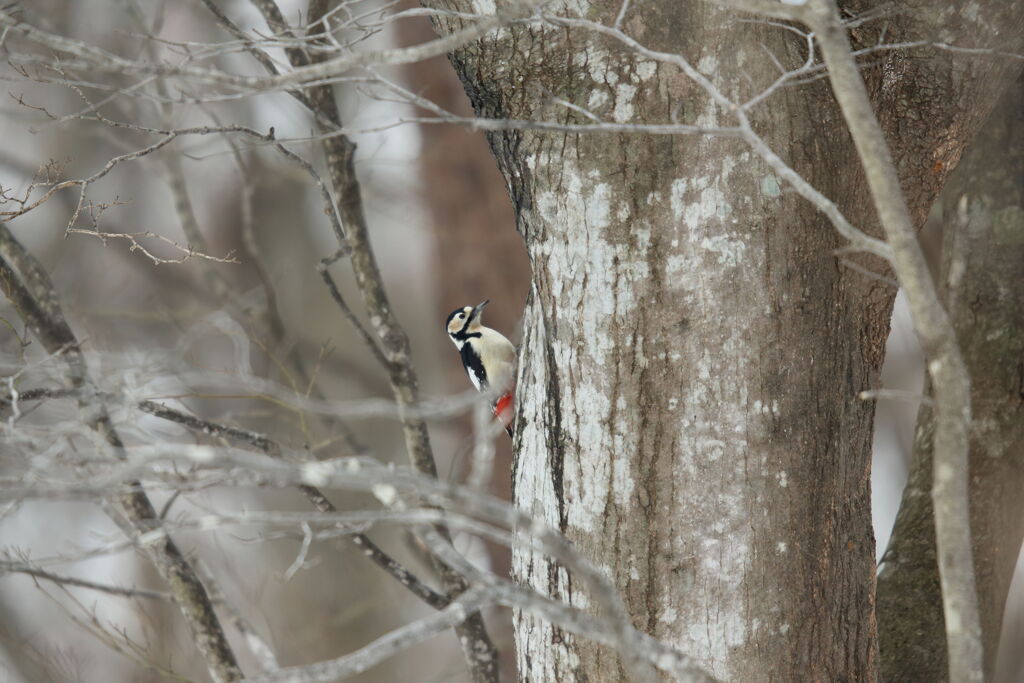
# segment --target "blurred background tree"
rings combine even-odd
[[[945,677],[945,642],[930,501],[929,397],[922,397],[923,361],[902,302],[858,153],[813,40],[831,3],[789,6],[745,0],[698,3],[403,3],[249,0],[140,3],[134,0],[44,0],[1,9],[7,97],[0,119],[3,392],[0,665],[10,680],[338,680],[584,680],[646,679],[653,665],[682,680],[796,678],[930,680]],[[933,268],[974,382],[970,505],[986,678],[1015,681],[1022,665],[1007,643],[1020,628],[1019,596],[1004,608],[1019,550],[1020,362],[1019,146],[1015,136],[1024,7],[984,1],[962,16],[926,0],[898,8],[873,2],[844,2],[842,18],[897,167],[913,226],[931,224]],[[475,396],[440,325],[450,309],[492,298],[487,322],[522,344],[515,457],[501,430],[486,430],[486,399]],[[875,559],[884,551],[902,493],[900,520],[875,593]],[[909,435],[923,400],[911,466]]]

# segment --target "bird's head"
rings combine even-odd
[[[490,301],[486,300],[474,307],[467,306],[455,309],[447,318],[447,331],[449,336],[456,345],[461,348],[462,344],[473,334],[477,332],[481,326],[481,318],[483,310]]]

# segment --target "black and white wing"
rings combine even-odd
[[[465,343],[460,347],[460,352],[464,368],[474,386],[478,391],[482,391],[489,386],[485,369],[482,361],[472,344]]]

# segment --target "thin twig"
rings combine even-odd
[[[138,405],[144,412],[185,426],[209,436],[229,439],[271,456],[281,457],[284,451],[279,445],[264,435],[252,431],[220,424],[184,413],[151,401],[143,401]],[[365,534],[354,533],[347,537],[368,558],[383,569],[408,590],[435,609],[440,609],[447,605],[449,600],[431,589],[407,569],[382,550]],[[298,487],[319,512],[327,514],[337,513],[337,509],[315,486],[305,484]]]
[[[80,41],[44,31],[19,20],[8,11],[0,9],[0,26],[6,27],[9,31],[48,48],[74,56],[63,63],[67,69],[95,70],[128,75],[152,75],[182,77],[199,84],[263,92],[292,89],[319,80],[335,77],[359,67],[410,64],[443,55],[483,36],[515,18],[514,16],[494,16],[484,17],[474,24],[440,38],[412,47],[346,54],[303,66],[298,66],[288,73],[266,76],[247,76],[190,65],[175,65],[128,59]]]
[[[145,589],[129,588],[99,583],[78,578],[58,575],[26,565],[18,565],[7,562],[0,562],[0,574],[6,573],[11,574],[22,574],[59,584],[80,587],[113,595],[130,598],[142,598],[164,600],[172,599],[170,593]]]
[[[54,288],[46,272],[34,257],[24,249],[4,223],[0,223],[0,286],[46,349],[52,353],[60,351],[67,364],[65,381],[69,389],[92,385],[78,342],[63,314]],[[238,680],[242,675],[204,586],[176,544],[164,533],[159,541],[144,546],[150,558],[167,584],[192,633],[196,646],[205,657],[212,678],[218,683]],[[120,512],[114,518],[132,540],[159,527],[160,521],[147,495],[140,488],[111,498],[111,503]],[[123,444],[101,402],[98,411],[94,405],[88,426],[101,435],[115,454],[122,454]]]
[[[372,247],[362,203],[362,196],[354,165],[355,146],[345,135],[324,140],[324,150],[342,225],[334,227],[339,249],[351,249],[350,260],[373,329],[378,338],[394,396],[398,404],[408,453],[413,466],[421,473],[436,478],[437,470],[424,420],[406,414],[404,409],[418,402],[418,380],[412,364],[408,337],[394,315]],[[455,628],[472,676],[476,683],[490,683],[498,680],[498,655],[479,612],[471,612]],[[314,103],[319,128],[340,127],[341,117],[331,89],[325,85],[310,89],[310,98]],[[436,560],[435,567],[439,572],[449,600],[468,589],[464,577],[444,563]],[[439,41],[456,40],[444,50],[452,49],[471,32],[476,39],[505,20],[495,16],[439,39]],[[311,66],[296,69],[316,69],[323,55],[313,54]],[[314,24],[322,20],[323,15],[311,14],[309,19]],[[477,31],[486,24],[491,27]]]

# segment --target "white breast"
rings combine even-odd
[[[479,352],[483,366],[489,374],[488,380],[490,385],[505,388],[511,388],[515,378],[516,366],[516,353],[515,348],[510,341],[498,332],[490,328],[480,327],[481,336],[476,346]],[[475,386],[479,389],[479,384],[476,378],[470,377]]]

